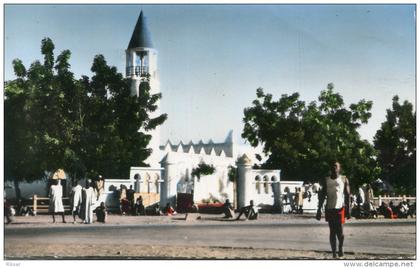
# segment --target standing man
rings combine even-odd
[[[72,208],[73,224],[77,223],[76,222],[76,216],[80,216],[82,200],[82,187],[78,182],[76,179],[73,183],[73,187],[71,193],[71,204]]]
[[[346,217],[350,220],[350,187],[348,179],[345,176],[341,175],[341,166],[338,161],[334,161],[331,165],[331,176],[320,182],[322,187],[319,193],[319,203],[316,217],[319,221],[321,218],[321,210],[323,206],[325,198],[327,198],[327,202],[325,208],[325,218],[329,225],[330,234],[329,239],[333,255],[333,259],[337,257],[336,248],[336,244],[337,238],[339,243],[338,256],[343,257],[343,245],[344,241],[343,226]]]
[[[55,217],[56,214],[59,213],[62,215],[62,223],[66,223],[65,219],[63,201],[62,203],[62,198],[63,190],[61,185],[58,179],[54,179],[56,180],[53,180],[53,183],[50,188],[49,195],[49,211],[52,215],[53,221],[54,224],[56,222]]]
[[[93,223],[93,212],[95,204],[97,200],[96,193],[94,188],[96,183],[92,182],[94,181],[88,180],[86,187],[84,190],[84,196],[83,200],[84,206],[84,222],[85,224],[89,224]]]

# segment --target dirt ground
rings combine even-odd
[[[58,240],[40,244],[34,241],[8,240],[6,234],[5,241],[4,255],[6,260],[27,259],[81,259],[85,260],[96,259],[223,259],[331,259],[331,254],[326,251],[279,249],[268,248],[256,248],[238,245],[234,247],[226,246],[182,246],[169,244],[165,245],[159,244],[153,245],[116,243],[111,240],[101,244],[84,242],[79,244],[72,241],[65,243]],[[221,219],[220,215],[206,215],[190,214],[185,221],[185,215],[177,215],[172,217],[158,216],[149,216],[143,217],[112,215],[108,216],[107,226],[113,225],[123,229],[131,226],[164,225],[178,226],[187,225],[198,226],[203,224],[212,226],[233,224],[239,228],[243,224],[250,224],[251,221],[227,222],[231,220]],[[49,215],[40,215],[35,217],[15,217],[14,222],[5,226],[5,230],[23,230],[28,227],[45,229],[52,228],[57,230],[63,228],[69,229],[79,228],[84,225],[80,223],[73,224],[70,216],[66,216],[67,223],[52,223]],[[313,220],[313,215],[282,215],[266,214],[252,224],[266,224],[282,222],[301,224],[309,222],[324,226],[326,222],[318,222]],[[403,254],[383,254],[367,253],[357,252],[352,252],[345,254],[345,259],[414,259],[415,255]],[[94,222],[90,227],[102,229],[103,223]],[[385,225],[390,220],[382,219],[373,220]],[[362,220],[358,223],[368,222],[372,220]],[[412,222],[416,220],[408,220]]]
[[[10,245],[6,245],[5,252],[5,258],[10,260],[15,259],[78,259],[82,260],[97,259],[331,259],[331,254],[327,252],[268,249],[238,248],[214,247],[157,246],[150,246],[138,245],[129,247],[125,245],[117,244],[98,245],[62,244],[50,244],[40,247],[39,244],[29,244]],[[391,255],[383,256],[372,254],[352,254],[345,255],[345,259],[387,259],[412,259],[412,256]]]

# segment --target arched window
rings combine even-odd
[[[268,184],[269,179],[268,176],[264,176],[264,191],[267,195],[269,192],[269,182]]]
[[[145,183],[147,186],[146,185],[147,189],[147,193],[150,193],[150,189],[151,177],[148,173],[146,173],[145,178]]]
[[[160,181],[160,177],[157,173],[156,175],[156,179],[155,181],[156,189],[156,193],[160,193],[160,184],[159,179]]]
[[[260,176],[256,176],[255,179],[256,186],[256,190],[258,194],[261,194],[261,181],[260,183],[261,179]]]

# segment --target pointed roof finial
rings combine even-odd
[[[150,35],[151,36],[146,23],[146,19],[144,15],[143,16],[143,11],[141,11],[136,24],[131,38],[127,49],[142,47],[153,48],[153,46]]]
[[[234,143],[233,132],[233,130],[230,130],[228,133],[228,134],[225,140],[225,143],[232,144]]]

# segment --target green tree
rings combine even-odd
[[[14,60],[13,63],[15,73],[17,77],[14,81],[10,81],[5,84],[4,107],[5,114],[4,115],[4,158],[5,178],[14,182],[17,199],[21,198],[19,183],[26,180],[30,181],[38,179],[43,176],[43,171],[40,165],[39,157],[40,153],[38,146],[38,139],[33,135],[32,122],[33,118],[31,112],[30,113],[32,104],[29,97],[30,94],[27,80],[25,79],[27,72],[24,66],[20,60]]]
[[[144,161],[150,154],[152,150],[146,147],[152,137],[145,132],[155,128],[163,123],[167,117],[166,113],[153,118],[149,115],[157,109],[157,103],[162,94],[151,94],[150,83],[146,80],[141,83],[139,87],[140,97],[130,95],[130,79],[124,79],[122,74],[117,72],[116,68],[108,66],[105,59],[102,55],[97,55],[91,69],[94,74],[92,78],[83,77],[82,82],[84,89],[89,96],[86,105],[89,109],[89,113],[86,113],[85,122],[83,137],[83,146],[86,150],[86,165],[90,175],[101,173],[108,177],[119,177],[129,173],[129,166],[138,165],[145,166]]]
[[[149,156],[150,151],[147,147],[151,137],[144,132],[155,128],[167,119],[166,113],[151,119],[150,113],[156,110],[161,94],[150,94],[150,86],[147,80],[140,84],[140,90],[143,94],[139,98],[130,96],[130,80],[125,78],[114,67],[108,66],[103,55],[95,56],[91,70],[95,74],[90,78],[84,75],[77,81],[70,69],[71,51],[65,50],[54,58],[54,44],[48,37],[42,40],[41,51],[44,58],[43,62],[35,61],[27,70],[20,60],[16,59],[13,63],[15,73],[17,78],[5,84],[5,179],[14,180],[18,197],[20,196],[18,183],[25,180],[41,179],[47,173],[63,167],[74,179],[101,174],[108,177],[120,177],[128,175],[130,166],[144,165],[143,161]]]
[[[381,168],[381,178],[397,188],[397,192],[404,193],[415,194],[416,190],[416,114],[413,110],[413,106],[410,102],[406,101],[400,104],[398,96],[394,96],[392,102],[392,109],[387,109],[386,120],[381,125],[374,138],[374,145],[378,152],[378,162]]]
[[[375,161],[375,149],[366,141],[361,139],[357,131],[362,124],[366,124],[371,115],[370,110],[373,102],[362,100],[346,108],[342,96],[334,91],[334,84],[329,84],[327,89],[321,92],[317,102],[307,104],[299,99],[299,94],[284,95],[278,100],[273,100],[272,94],[266,94],[261,88],[257,89],[257,99],[253,101],[253,106],[244,109],[244,126],[242,137],[248,140],[253,147],[261,143],[265,154],[269,156],[263,167],[270,168],[278,168],[282,170],[282,175],[284,179],[316,181],[327,175],[329,171],[328,167],[330,162],[335,159],[341,162],[347,175],[351,178],[351,183],[355,185],[373,180],[378,172]]]

